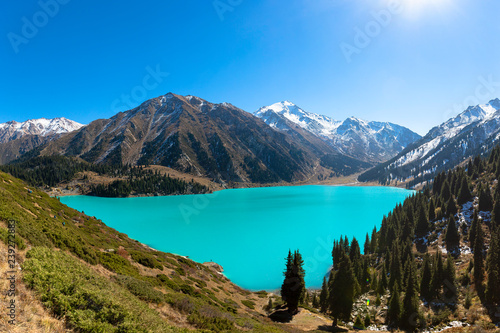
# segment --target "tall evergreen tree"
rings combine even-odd
[[[431,286],[432,295],[437,299],[440,297],[443,282],[444,270],[441,252],[437,252],[439,253],[435,256],[435,261],[433,267],[433,272]]]
[[[491,211],[493,208],[493,201],[490,190],[487,184],[484,186],[481,184],[479,191],[479,208],[478,206],[479,211]]]
[[[492,234],[491,238],[490,247],[488,250],[487,263],[487,267],[488,279],[486,291],[486,298],[490,304],[500,305],[500,228],[497,227]]]
[[[372,230],[370,248],[370,253],[376,253],[378,246],[378,236],[376,227]]]
[[[444,270],[443,293],[443,297],[446,303],[451,306],[456,306],[456,301],[458,297],[458,292],[456,283],[456,279],[455,264],[453,258],[449,255],[447,258],[446,265]]]
[[[408,272],[408,278],[406,282],[406,290],[405,295],[403,301],[403,307],[400,322],[400,327],[406,330],[415,331],[421,324],[421,315],[418,296],[417,288],[417,284],[415,272],[414,262],[412,260],[407,266]]]
[[[455,201],[451,196],[446,205],[446,214],[451,215],[455,215],[458,211]]]
[[[378,289],[378,293],[382,295],[385,294],[386,291],[388,287],[388,283],[387,274],[384,264],[384,266],[382,266],[382,270],[381,275],[379,280]]]
[[[477,292],[482,292],[482,283],[484,279],[484,238],[481,224],[477,222],[476,228],[476,232],[474,244],[475,244],[473,251],[474,253],[474,280]]]
[[[422,270],[420,288],[420,294],[423,299],[427,301],[430,301],[432,297],[431,294],[431,289],[432,273],[431,269],[430,258],[428,254],[426,254],[424,258],[424,260]]]
[[[421,205],[418,212],[417,216],[416,227],[415,233],[417,237],[423,237],[427,235],[429,231],[429,223],[428,218],[423,205]]]
[[[477,210],[474,210],[473,217],[469,231],[468,237],[469,243],[471,249],[474,249],[475,244],[475,240],[477,228],[477,226],[480,222],[479,221]]]
[[[392,252],[391,257],[391,263],[389,273],[390,271],[389,289],[392,293],[396,285],[400,290],[402,287],[402,274],[403,276],[401,257],[399,243],[394,243]]]
[[[436,209],[433,198],[431,198],[429,202],[428,217],[430,221],[432,221],[436,219],[435,209]]]
[[[325,313],[326,313],[329,307],[329,302],[328,304],[329,298],[328,285],[326,277],[324,277],[323,280],[323,282],[320,294],[319,302],[320,308],[320,312]]]
[[[387,311],[386,322],[387,325],[391,327],[399,327],[402,309],[401,308],[401,303],[399,289],[397,285],[396,285],[393,292],[391,294]]]
[[[446,247],[448,252],[455,256],[459,255],[460,253],[459,244],[460,246],[460,236],[457,229],[455,220],[452,214],[450,216],[446,231],[445,238]]]
[[[491,223],[493,228],[497,228],[500,227],[500,194],[495,196],[495,201],[493,207],[491,218]],[[500,189],[500,186],[498,185],[497,184],[497,189]],[[499,164],[499,171],[500,169],[500,162]]]
[[[458,192],[457,203],[460,205],[462,205],[471,200],[472,200],[472,195],[470,190],[469,185],[465,176],[463,176],[459,193]]]
[[[366,234],[364,246],[364,254],[366,255],[370,254],[370,247],[371,243],[370,240],[369,235],[367,232]]]
[[[298,306],[300,299],[304,292],[305,288],[305,284],[304,280],[305,272],[303,268],[303,260],[298,250],[297,250],[292,254],[290,250],[288,256],[286,259],[286,269],[284,273],[285,277],[281,290],[282,299],[286,302],[289,312],[293,314],[298,311]]]
[[[447,202],[451,197],[451,190],[449,181],[446,179],[443,184],[441,188],[441,197],[444,202]]]
[[[331,284],[330,295],[330,302],[329,302],[331,314],[333,318],[333,325],[336,326],[338,319],[345,321],[349,321],[354,301],[354,296],[356,283],[354,274],[349,256],[344,255],[340,262],[339,269],[335,274],[334,280]]]

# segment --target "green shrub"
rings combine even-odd
[[[180,290],[185,294],[190,295],[195,295],[196,290],[195,289],[195,288],[187,284],[184,284],[180,286]]]
[[[207,330],[214,332],[233,331],[235,330],[234,319],[209,306],[205,306],[198,310],[188,316],[188,322],[196,327],[200,329]]]
[[[251,309],[255,309],[255,302],[248,300],[242,300],[241,303],[247,307]]]
[[[69,328],[79,332],[160,332],[175,331],[176,329],[165,323],[154,310],[150,309],[145,303],[121,286],[98,274],[71,256],[63,252],[41,247],[36,247],[28,251],[26,260],[22,265],[24,272],[24,280],[27,286],[35,290],[46,307],[52,311],[55,316],[60,317],[66,321]]]
[[[359,315],[358,315],[355,320],[354,324],[354,328],[356,329],[359,329],[364,330],[365,328],[364,322],[363,321]]]
[[[170,279],[164,274],[159,274],[158,273],[157,278],[160,282],[160,284],[174,291],[179,291],[181,290],[179,286],[175,282]]]
[[[164,294],[161,292],[153,288],[153,287],[149,282],[140,280],[128,276],[118,275],[113,278],[119,283],[119,284],[123,286],[136,296],[146,301],[156,303],[158,304],[164,302]]]
[[[163,265],[162,265],[157,261],[155,257],[147,253],[136,251],[131,251],[130,254],[133,260],[146,267],[152,268],[152,269],[156,268],[162,270],[163,270]]]
[[[108,253],[100,252],[99,257],[100,263],[106,268],[118,274],[125,275],[134,276],[138,276],[138,270],[136,267],[132,266],[130,262],[122,257],[114,253]]]

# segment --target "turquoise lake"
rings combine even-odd
[[[205,195],[127,198],[102,198],[87,196],[75,196],[61,197],[61,202],[80,211],[103,220],[105,224],[141,242],[159,250],[186,256],[198,262],[213,261],[223,266],[225,275],[241,287],[253,290],[272,290],[280,288],[283,278],[283,271],[288,250],[299,249],[305,262],[307,288],[319,288],[331,265],[332,241],[343,235],[357,238],[362,249],[367,232],[371,233],[374,226],[378,229],[384,216],[413,192],[397,188],[386,187],[310,186],[275,187],[225,190]]]

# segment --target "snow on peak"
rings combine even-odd
[[[0,124],[0,143],[7,142],[26,135],[36,135],[45,136],[61,134],[71,132],[82,128],[84,125],[63,117],[50,119],[43,118],[37,119],[33,119],[22,122],[11,121]]]
[[[349,155],[353,155],[353,150],[362,152],[356,155],[368,160],[384,160],[395,155],[410,143],[420,138],[419,135],[403,127],[389,123],[373,122],[369,122],[352,116],[343,121],[337,121],[325,116],[305,111],[290,101],[285,101],[262,107],[253,114],[260,118],[272,127],[282,130],[289,130],[290,128],[286,121],[289,121],[307,130],[325,141],[341,152]]]

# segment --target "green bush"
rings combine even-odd
[[[106,268],[118,274],[125,275],[134,276],[138,276],[138,270],[136,267],[132,266],[130,262],[122,257],[114,253],[108,253],[100,252],[99,257],[100,263]]]
[[[205,306],[191,314],[187,318],[189,323],[200,329],[207,330],[214,332],[233,331],[235,330],[234,319],[209,306]]]
[[[255,309],[255,302],[248,300],[242,300],[241,303],[247,307],[251,309]]]
[[[149,254],[143,252],[133,251],[134,252],[130,252],[130,254],[133,260],[146,267],[152,268],[152,269],[156,268],[162,270],[163,270],[163,265],[162,265],[157,261],[155,257]]]
[[[363,321],[359,315],[356,318],[355,322],[354,323],[354,327],[355,329],[359,329],[364,330],[365,328],[364,322]]]
[[[164,294],[161,292],[153,288],[153,287],[149,282],[140,280],[128,276],[118,275],[113,278],[119,283],[119,284],[123,286],[133,294],[141,299],[158,304],[164,302]]]
[[[179,291],[181,290],[179,286],[175,282],[170,279],[164,274],[159,274],[158,273],[157,278],[160,282],[161,285],[165,286],[170,289],[174,291]]]
[[[187,284],[184,284],[180,286],[181,291],[185,294],[190,295],[195,295],[196,290],[195,289],[195,288]]]
[[[23,264],[25,284],[36,291],[44,305],[53,312],[55,316],[63,318],[71,329],[80,332],[160,332],[175,331],[176,329],[168,325],[159,317],[157,313],[123,287],[99,275],[76,259],[66,253],[45,248],[36,247],[27,252],[27,259]]]

